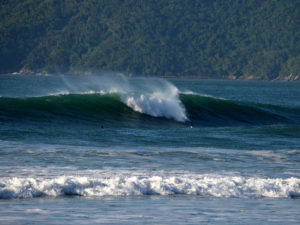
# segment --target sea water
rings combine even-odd
[[[300,224],[300,82],[234,81],[216,80],[133,78],[119,76],[73,76],[61,75],[49,76],[0,74],[0,224],[225,224]]]

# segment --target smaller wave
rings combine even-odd
[[[117,196],[132,196],[155,195],[197,195],[207,197],[232,198],[289,198],[300,197],[300,178],[289,178],[285,179],[277,178],[263,178],[235,176],[209,175],[141,175],[128,174],[126,175],[116,174],[105,177],[96,178],[86,177],[64,176],[46,179],[44,178],[0,178],[0,199],[27,198],[31,198],[47,196],[53,197],[74,195],[90,197]]]

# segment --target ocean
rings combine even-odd
[[[300,82],[207,80],[176,78],[127,78],[119,74],[103,76],[90,75],[80,76],[58,75],[20,75],[6,74],[0,76],[0,224],[225,224],[300,224]]]

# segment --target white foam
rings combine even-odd
[[[114,196],[129,196],[152,195],[177,195],[175,194],[208,196],[226,198],[279,198],[300,197],[300,178],[265,178],[207,174],[203,175],[191,174],[142,174],[125,173],[105,174],[93,178],[89,176],[61,176],[53,178],[44,178],[40,177],[30,178],[0,178],[0,199],[19,198],[30,198],[46,196],[54,197],[68,195],[77,195],[91,197]]]
[[[156,117],[165,117],[169,119],[175,119],[176,121],[183,122],[188,120],[184,108],[181,104],[178,98],[177,92],[169,94],[153,93],[150,95],[146,95],[142,94],[137,96],[131,95],[126,95],[122,97],[122,99],[126,105],[130,107],[134,110],[138,112],[147,114]]]

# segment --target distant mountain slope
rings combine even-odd
[[[300,0],[253,0],[249,1],[231,0],[166,0],[162,1],[156,0],[145,1],[141,0],[70,0],[1,0],[0,5],[0,73],[18,71],[22,69],[38,72],[73,72],[78,70],[119,71],[137,74],[150,75],[189,75],[229,77],[251,77],[267,79],[272,79],[291,75],[292,79],[300,73]]]

